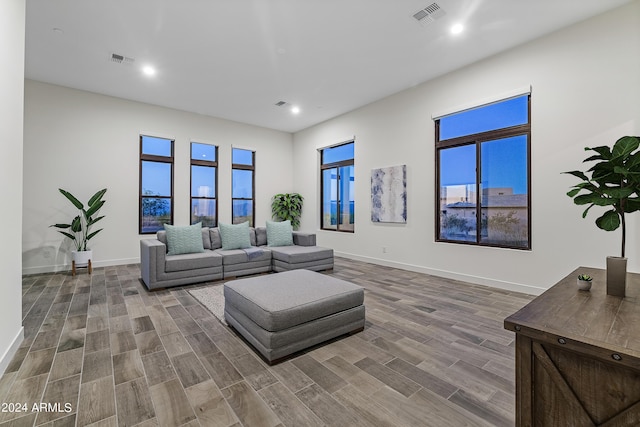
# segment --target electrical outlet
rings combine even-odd
[[[382,249],[382,253],[387,253],[387,247],[383,246]]]

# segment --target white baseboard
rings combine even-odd
[[[528,285],[498,280],[437,269],[429,268],[412,264],[369,257],[349,253],[334,251],[335,255],[342,257],[365,262],[421,273],[488,286],[511,291],[524,293],[532,295],[539,295],[547,289]],[[23,268],[23,275],[38,274],[65,271],[70,271],[71,265],[57,265],[55,266],[49,266],[31,267]],[[131,264],[136,264],[140,262],[139,258],[131,258],[127,259],[120,259],[95,262],[94,267],[106,267]]]
[[[21,327],[18,333],[14,339],[11,344],[2,356],[0,360],[0,375],[4,373],[9,364],[19,348],[24,339],[24,327]]]
[[[47,273],[51,273],[71,270],[71,264],[64,264],[62,265],[55,265],[31,267],[23,267],[22,272],[23,275],[29,275]],[[117,259],[100,261],[96,261],[93,265],[94,268],[117,266],[120,265],[136,264],[140,262],[140,258],[129,258],[127,259]]]
[[[334,254],[337,256],[384,266],[396,268],[451,279],[458,280],[480,285],[488,286],[505,290],[535,295],[541,295],[546,289],[523,284],[514,283],[487,278],[448,271],[444,270],[434,269],[416,265],[370,257],[335,251]]]

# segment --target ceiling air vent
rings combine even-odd
[[[432,3],[432,4],[423,9],[420,10],[413,14],[413,18],[422,25],[426,25],[440,18],[447,13],[436,3]]]
[[[113,52],[110,56],[110,61],[113,62],[120,64],[132,64],[135,60],[134,58],[128,57],[120,54],[114,53]]]

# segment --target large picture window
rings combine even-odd
[[[151,234],[163,229],[164,224],[173,224],[173,175],[174,141],[170,139],[140,135],[140,175],[139,198],[139,234]]]
[[[354,232],[355,220],[355,208],[354,187],[355,183],[354,166],[354,141],[320,150],[321,160],[321,229],[328,230]]]
[[[436,120],[436,167],[437,191],[436,240],[441,241],[524,249],[531,249],[530,176],[530,95],[527,94],[441,117]]]
[[[217,146],[193,142],[191,144],[191,224],[195,224],[201,222],[203,227],[217,227]]]
[[[248,221],[250,226],[254,226],[255,210],[255,152],[250,150],[234,148],[232,150],[232,223],[236,224]]]

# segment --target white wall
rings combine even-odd
[[[70,263],[69,244],[50,224],[69,221],[75,213],[73,208],[57,189],[64,188],[85,201],[97,190],[107,187],[106,203],[101,211],[107,217],[98,224],[105,229],[90,242],[94,253],[94,265],[101,266],[139,262],[139,239],[153,236],[138,234],[139,134],[147,132],[153,135],[175,138],[174,224],[181,225],[189,224],[190,162],[190,140],[219,146],[218,190],[219,194],[219,221],[231,222],[231,146],[256,149],[256,225],[263,225],[270,217],[270,201],[273,194],[292,191],[292,138],[291,134],[209,117],[37,82],[26,79],[25,91],[23,252],[22,257],[24,274],[67,269]]]
[[[0,220],[3,225],[3,240],[0,251],[0,355],[0,374],[4,372],[7,366],[23,339],[21,304],[22,299],[21,254],[22,240],[21,236],[22,214],[23,104],[25,25],[25,0],[8,0],[0,2],[0,51],[2,55],[0,67],[0,127],[2,134],[0,141],[0,193],[2,193],[3,207],[0,211]]]
[[[610,145],[623,135],[640,133],[640,0],[631,4],[408,90],[294,135],[294,189],[306,198],[301,228],[319,228],[319,178],[317,149],[356,135],[355,171],[356,175],[356,230],[355,234],[318,231],[318,243],[335,249],[339,255],[512,289],[538,293],[580,265],[604,267],[606,255],[619,255],[620,233],[600,231],[594,224],[596,208],[586,220],[581,219],[581,210],[564,194],[576,180],[560,172],[582,167],[585,146]],[[435,186],[433,113],[484,99],[532,85],[532,251],[523,251],[434,242],[434,196]],[[370,221],[370,169],[407,164],[408,220],[406,225],[375,224]],[[640,214],[629,217],[627,252],[630,271],[640,271]]]

